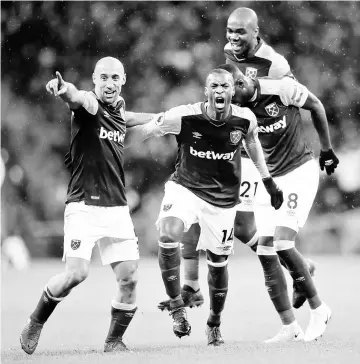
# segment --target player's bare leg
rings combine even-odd
[[[138,260],[118,262],[110,264],[115,274],[117,285],[115,296],[111,303],[111,320],[108,334],[105,341],[104,350],[106,352],[116,352],[129,351],[123,341],[123,336],[134,316],[137,309],[136,302],[136,288],[138,280]]]
[[[237,211],[234,226],[234,234],[236,238],[242,242],[247,245],[248,245],[255,253],[258,245],[258,237],[254,213],[249,211]],[[299,308],[303,305],[306,300],[306,296],[305,295],[297,284],[294,279],[293,285],[293,289],[292,306],[295,308]],[[315,271],[315,266],[314,262],[307,258],[308,269],[312,277]],[[280,262],[283,267],[287,270],[289,270],[284,260],[279,255]]]
[[[68,257],[66,261],[65,271],[51,278],[45,287],[40,299],[35,310],[30,316],[21,333],[20,338],[21,348],[28,354],[33,354],[37,346],[43,326],[50,316],[59,302],[60,302],[69,294],[72,289],[85,280],[88,275],[89,269],[89,261],[79,258]]]
[[[228,256],[218,256],[208,250],[207,252],[208,274],[208,280],[210,303],[210,313],[207,321],[206,332],[209,346],[219,346],[225,343],[221,335],[220,329],[221,319],[221,312],[223,311],[228,291],[228,272],[227,268],[228,260]]]
[[[184,229],[184,224],[182,220],[174,217],[165,217],[160,222],[160,228],[159,249],[158,258],[162,276],[166,292],[170,299],[170,314],[173,320],[173,330],[175,335],[180,338],[190,334],[191,330],[191,326],[187,320],[185,305],[181,295],[180,274],[180,243]]]
[[[325,331],[332,314],[331,310],[326,304],[322,302],[319,296],[313,280],[309,271],[308,264],[304,258],[295,247],[295,240],[297,232],[289,228],[281,226],[276,228],[274,239],[274,246],[278,254],[285,262],[294,281],[296,282],[299,289],[305,296],[311,309],[311,318],[305,333],[304,341],[312,341],[322,336]]]
[[[265,343],[276,343],[290,341],[298,341],[304,339],[304,333],[296,320],[294,314],[288,295],[286,279],[277,254],[273,246],[273,237],[260,237],[257,253],[263,269],[265,281],[265,286],[267,287],[268,293],[279,316],[283,325],[279,333],[272,338],[265,341]]]

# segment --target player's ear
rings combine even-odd
[[[254,34],[255,38],[257,38],[259,34],[259,27],[256,27]]]
[[[123,86],[126,82],[126,76],[125,72],[123,76],[122,84]]]
[[[96,77],[94,72],[92,75],[92,79],[94,84],[96,83]]]
[[[205,87],[204,92],[204,93],[207,98],[208,94],[208,89],[209,88]]]

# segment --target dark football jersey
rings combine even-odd
[[[269,171],[272,176],[280,176],[288,173],[313,158],[312,150],[308,147],[306,139],[302,129],[302,122],[299,108],[303,106],[308,96],[308,89],[290,77],[285,77],[279,80],[265,79],[257,79],[256,84],[257,92],[257,96],[255,101],[249,105],[251,109],[257,117],[258,127],[258,135],[262,146]]]
[[[231,105],[231,111],[228,117],[222,122],[215,121],[206,114],[205,108],[206,103],[198,103],[178,106],[166,112],[163,125],[160,126],[164,134],[169,133],[176,134],[178,145],[178,152],[175,170],[170,179],[188,189],[197,196],[210,204],[224,208],[234,207],[239,201],[239,194],[241,163],[239,148],[243,138],[250,138],[256,129],[257,125],[255,116],[249,109]]]
[[[233,53],[231,47],[230,43],[225,44],[224,53],[226,59],[226,63],[230,63],[236,65],[246,76],[251,78],[267,76],[273,78],[278,78],[292,74],[288,63],[286,59],[263,41],[262,39],[258,38],[258,44],[253,54],[246,58],[240,58]]]
[[[92,92],[84,92],[86,102],[81,108],[72,111],[71,124],[71,141],[70,150],[66,157],[65,163],[71,175],[67,196],[67,202],[85,201],[86,205],[107,206],[123,206],[127,204],[125,192],[125,180],[123,164],[124,160],[124,141],[126,129],[125,120],[125,101],[120,97],[115,107],[105,104]]]

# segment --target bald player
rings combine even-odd
[[[94,244],[98,243],[101,258],[103,265],[110,265],[114,273],[117,284],[111,304],[111,322],[104,348],[105,352],[128,351],[122,340],[122,336],[130,323],[137,309],[136,298],[137,272],[139,255],[138,244],[125,195],[124,160],[124,139],[127,126],[132,126],[151,119],[152,114],[139,114],[125,111],[125,101],[120,95],[122,87],[126,81],[126,75],[122,63],[117,59],[110,57],[104,57],[97,62],[92,77],[95,88],[90,92],[78,90],[73,84],[64,81],[60,73],[56,71],[56,78],[49,81],[46,86],[47,91],[67,103],[71,111],[71,137],[70,150],[66,157],[65,162],[70,174],[64,218],[64,227],[63,260],[65,264],[65,271],[52,277],[45,286],[38,304],[30,316],[20,336],[21,347],[28,354],[32,354],[36,349],[43,326],[59,303],[78,285],[87,278]]]
[[[236,66],[242,73],[251,78],[268,76],[274,79],[287,75],[292,76],[289,64],[286,59],[263,41],[259,36],[258,16],[251,8],[241,7],[234,10],[228,18],[226,29],[226,37],[228,41],[224,49],[226,63]],[[247,245],[256,253],[258,242],[258,237],[254,214],[254,201],[256,192],[261,180],[258,172],[244,150],[242,150],[242,179],[240,189],[240,196],[242,203],[238,205],[234,226],[234,235],[237,240]],[[194,224],[184,236],[182,241],[183,245],[182,256],[184,260],[184,284],[182,288],[182,294],[185,304],[190,307],[199,306],[205,301],[199,285],[199,252],[195,250],[200,233],[199,224]],[[292,302],[294,308],[300,308],[306,300],[304,293],[299,289],[295,281]],[[169,300],[163,300],[158,306],[160,310],[169,309]],[[310,275],[314,274],[315,268],[314,263],[307,259]],[[286,265],[281,258],[282,265],[287,269]]]

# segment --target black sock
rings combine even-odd
[[[289,268],[289,272],[291,276],[296,284],[300,292],[304,294],[306,298],[311,298],[317,295],[317,291],[312,278],[310,274],[308,265],[305,259],[299,252],[296,248],[289,248],[291,249],[282,250],[277,252],[279,256],[284,260]]]
[[[210,314],[207,321],[207,325],[211,327],[215,326],[219,326],[221,322],[221,312],[223,311],[227,295],[228,289],[228,272],[227,265],[220,267],[216,267],[208,265],[209,270],[208,273],[209,297],[210,295]]]
[[[170,248],[166,248],[159,246],[158,260],[161,271],[162,277],[165,287],[167,295],[171,298],[175,298],[181,295],[180,274],[180,254],[179,247]]]
[[[122,339],[124,334],[135,314],[137,307],[131,310],[127,310],[117,309],[113,307],[111,309],[111,319],[109,331],[105,342],[114,341],[118,339]]]
[[[260,261],[263,268],[264,275],[265,279],[265,284],[267,288],[270,297],[277,312],[282,312],[291,309],[291,307],[287,291],[287,285],[284,273],[282,269],[277,255],[258,255]]]
[[[59,302],[61,302],[61,299],[57,300],[53,298],[50,291],[49,291],[47,287],[43,292],[35,310],[34,311],[30,316],[31,319],[39,323],[44,324],[48,319],[52,313]]]

